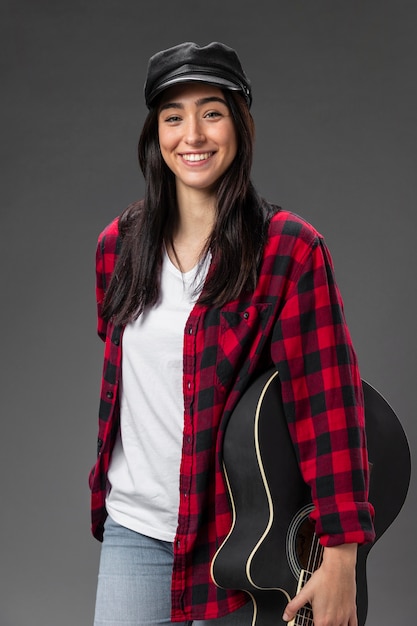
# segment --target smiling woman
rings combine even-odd
[[[159,109],[159,139],[162,156],[166,164],[175,175],[179,215],[187,206],[200,206],[201,211],[208,211],[211,215],[205,217],[208,226],[207,239],[214,221],[216,192],[215,185],[234,160],[237,150],[237,139],[233,120],[227,103],[224,98],[220,89],[200,83],[176,86],[169,88],[162,99]]]
[[[167,248],[171,259],[183,272],[204,259],[209,251],[215,262],[216,271],[210,272],[199,295],[199,302],[215,305],[221,305],[239,296],[243,289],[253,289],[257,280],[257,273],[266,234],[268,208],[255,190],[251,180],[253,154],[254,124],[248,105],[251,101],[250,83],[246,77],[245,87],[232,89],[230,85],[240,84],[245,76],[235,53],[221,44],[211,44],[204,49],[191,44],[183,44],[174,49],[156,55],[151,59],[145,90],[145,97],[150,108],[141,133],[138,149],[139,162],[145,178],[146,190],[144,204],[135,203],[124,211],[118,225],[125,241],[118,262],[117,278],[110,281],[103,305],[103,314],[124,325],[147,307],[156,303],[159,296],[158,277],[162,246]],[[219,154],[208,160],[207,170],[198,168],[178,155],[175,159],[172,152],[180,138],[187,148],[184,152],[191,159],[201,158],[197,154],[219,146]],[[179,66],[178,83],[172,77],[166,90],[159,89],[158,67],[167,63],[168,53],[170,62]],[[206,136],[184,138],[182,127],[189,127],[189,121],[184,118],[186,104],[195,108],[191,121],[197,130],[205,128]],[[190,69],[201,74],[201,63],[205,62],[207,67],[203,82],[181,69],[188,50],[196,62]],[[220,66],[212,76],[206,53],[217,55]],[[178,103],[178,96],[194,89],[201,93]],[[188,172],[186,184],[175,174],[180,161],[183,173]],[[222,138],[207,128],[228,129]],[[233,78],[225,89],[224,79],[217,76],[218,72]],[[205,97],[216,98],[204,107]],[[225,164],[227,154],[228,167],[220,167],[220,159]],[[212,133],[216,135],[209,144]]]
[[[105,343],[98,440],[98,457],[90,476],[93,533],[102,544],[94,626],[160,626],[170,623],[228,626],[248,626],[255,623],[246,592],[219,588],[212,579],[210,566],[217,549],[229,532],[233,518],[221,462],[225,427],[232,411],[253,379],[273,366],[280,373],[283,407],[302,475],[311,493],[317,534],[324,548],[323,563],[287,607],[285,619],[289,621],[304,604],[311,603],[316,626],[356,626],[354,573],[357,544],[373,540],[372,508],[368,501],[368,462],[365,441],[362,384],[328,250],[320,233],[300,217],[262,200],[251,182],[254,132],[251,86],[235,51],[220,42],[201,47],[193,43],[184,43],[154,55],[149,63],[144,95],[149,110],[139,141],[138,154],[146,185],[145,197],[131,205],[100,234],[97,250],[98,333]]]

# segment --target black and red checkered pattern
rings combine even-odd
[[[180,476],[180,503],[172,585],[172,617],[174,621],[211,619],[221,616],[242,605],[248,597],[243,593],[218,589],[210,579],[210,560],[230,528],[231,516],[221,466],[222,437],[228,417],[251,380],[274,363],[280,374],[285,412],[304,478],[311,487],[317,531],[323,544],[329,546],[349,542],[363,543],[373,540],[372,507],[367,501],[368,465],[365,443],[362,387],[356,358],[346,324],[341,297],[335,281],[332,261],[322,237],[312,226],[293,213],[276,208],[271,219],[258,282],[256,289],[221,308],[210,308],[196,304],[184,328],[184,364],[183,368],[184,420],[183,447]],[[105,322],[100,315],[100,306],[119,251],[118,220],[114,220],[100,235],[97,252],[98,333],[105,342],[105,351],[99,419],[98,458],[90,476],[93,534],[102,539],[108,466],[119,423],[118,387],[121,373],[121,340],[123,329]]]

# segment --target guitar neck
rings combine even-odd
[[[313,617],[312,611],[306,607],[303,607],[297,614],[293,622],[291,623],[295,626],[314,626]]]
[[[295,616],[294,619],[289,622],[288,626],[314,626],[312,609],[310,605],[306,605],[299,610]],[[298,584],[297,594],[308,581],[312,575],[312,572],[305,570],[301,570],[301,572]]]

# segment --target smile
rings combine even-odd
[[[205,153],[191,153],[183,154],[181,155],[183,159],[189,162],[196,162],[206,160],[210,158],[214,153],[215,152],[207,152]]]

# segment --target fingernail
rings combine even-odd
[[[283,620],[285,621],[289,621],[289,614],[288,616],[287,612],[284,612],[283,616],[282,617]]]

